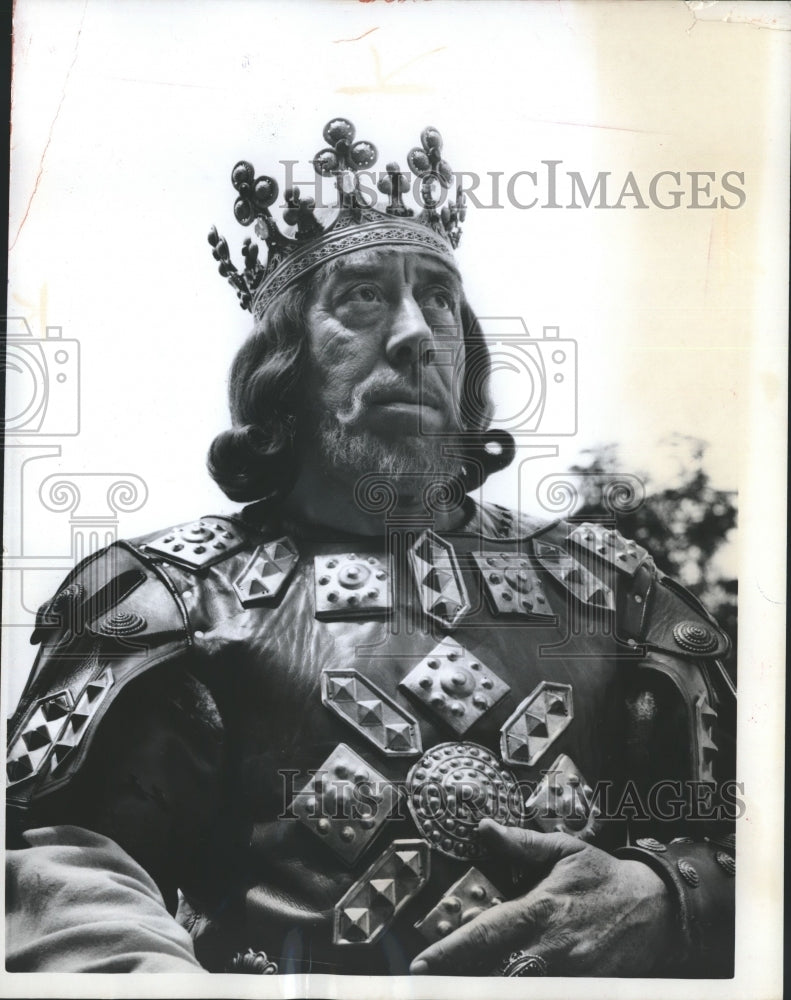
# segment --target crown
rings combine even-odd
[[[420,144],[407,154],[408,167],[420,183],[412,182],[396,161],[388,163],[376,186],[388,200],[383,212],[376,204],[376,193],[361,183],[372,176],[370,169],[379,157],[376,147],[368,140],[356,140],[355,126],[345,118],[335,118],[322,129],[326,144],[311,160],[318,177],[334,177],[338,202],[323,218],[313,198],[302,198],[298,186],[285,189],[282,219],[290,234],[280,228],[269,210],[279,197],[278,183],[270,176],[258,176],[250,162],[241,160],[232,169],[231,182],[238,195],[234,205],[235,218],[245,228],[255,223],[254,232],[267,246],[266,264],[261,262],[259,244],[247,237],[242,246],[244,266],[241,271],[232,263],[227,242],[212,226],[208,239],[220,273],[235,288],[241,306],[260,318],[274,298],[307,272],[329,260],[358,249],[386,245],[411,246],[438,256],[455,267],[452,252],[458,245],[466,212],[464,195],[458,183],[453,201],[447,194],[454,180],[454,173],[442,156],[443,140],[437,128],[427,126],[421,133]],[[417,215],[403,199],[412,188],[421,210]]]

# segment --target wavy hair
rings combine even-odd
[[[230,499],[239,502],[266,500],[274,502],[286,496],[292,487],[299,471],[299,418],[303,406],[301,395],[308,359],[306,317],[315,284],[321,280],[320,270],[311,280],[294,285],[275,300],[236,355],[231,368],[229,380],[229,403],[233,427],[216,436],[210,447],[207,462],[211,476]],[[463,429],[474,436],[488,428],[493,409],[489,393],[490,355],[478,321],[462,294],[461,317],[465,349],[465,368],[459,403]]]

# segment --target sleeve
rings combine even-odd
[[[189,935],[167,911],[161,894],[149,874],[113,841],[101,835],[79,827],[62,825],[26,831],[18,848],[8,851],[6,873],[6,967],[9,972],[200,972]]]
[[[720,978],[733,976],[735,913],[735,822],[739,814],[739,790],[735,780],[735,689],[719,658],[727,648],[727,640],[699,603],[675,582],[646,566],[645,574],[638,573],[626,599],[633,603],[636,595],[646,609],[637,638],[643,647],[643,656],[630,672],[626,702],[628,768],[638,787],[638,798],[646,807],[644,815],[631,817],[629,842],[615,854],[647,864],[665,881],[674,903],[677,932],[675,944],[662,963],[660,974],[691,978]]]
[[[8,917],[9,969],[76,971],[165,970],[198,965],[187,937],[174,918],[178,889],[210,894],[208,883],[220,866],[211,859],[221,852],[223,732],[221,717],[207,687],[201,681],[180,599],[157,569],[129,550],[112,548],[82,564],[40,614],[35,640],[43,645],[9,731],[7,766]],[[90,948],[90,935],[98,937],[98,948]]]

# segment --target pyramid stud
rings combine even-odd
[[[415,756],[423,752],[419,727],[415,718],[371,681],[353,669],[332,669],[323,671],[321,679],[322,703],[386,756]]]
[[[540,683],[501,727],[501,752],[505,763],[534,766],[550,746],[570,724],[573,718],[572,686],[544,681]]]
[[[427,844],[419,840],[398,840],[390,844],[359,879],[351,886],[335,906],[333,917],[333,943],[337,945],[370,945],[375,943],[391,925],[401,911],[424,887],[430,875],[430,852]],[[405,866],[404,857],[409,857],[409,864]]]

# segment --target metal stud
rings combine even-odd
[[[720,867],[730,876],[735,876],[736,866],[735,859],[729,854],[722,851],[715,852],[715,860]]]
[[[509,764],[533,766],[571,723],[573,719],[572,686],[544,681],[539,684],[502,726],[500,743],[503,760]]]
[[[625,539],[617,530],[609,529],[601,524],[584,522],[574,527],[569,533],[568,540],[579,548],[590,553],[629,576],[633,577],[641,565],[649,559],[648,551],[636,543]]]
[[[486,910],[503,902],[504,896],[493,883],[473,866],[448,889],[436,905],[413,926],[430,943],[434,943],[470,921]]]
[[[648,850],[658,853],[664,853],[667,849],[666,845],[654,838],[650,837],[638,838],[635,842],[636,846]]]
[[[298,563],[298,553],[295,545],[288,536],[259,545],[243,570],[233,583],[234,590],[244,609],[274,602],[282,595]]]
[[[380,559],[377,555],[349,553],[348,554],[316,556],[314,560],[314,578],[316,618],[324,620],[337,620],[350,619],[388,612],[392,608],[391,576],[388,558]]]
[[[517,616],[551,620],[555,617],[539,577],[527,558],[517,553],[502,553],[472,554],[480,572],[486,596],[493,613],[499,616]]]
[[[145,631],[147,624],[146,619],[135,612],[125,611],[116,611],[102,621],[98,629],[102,635],[123,637],[133,635]]]
[[[424,531],[408,552],[421,604],[425,613],[444,628],[450,630],[470,611],[471,605],[453,546],[431,531]]]
[[[717,635],[712,628],[700,622],[692,621],[683,621],[674,625],[673,634],[676,644],[685,651],[693,653],[709,653],[715,650],[718,645]]]
[[[393,922],[404,906],[418,894],[428,881],[430,870],[430,853],[426,844],[419,840],[397,840],[390,844],[361,877],[355,882],[334,907],[333,920],[333,943],[337,945],[357,945],[368,946],[376,942]]]
[[[541,564],[564,588],[583,604],[611,611],[615,611],[615,601],[612,589],[596,576],[573,556],[556,545],[545,542],[534,541],[534,549],[536,556]]]
[[[410,693],[458,734],[462,735],[509,692],[509,686],[479,660],[452,638],[446,637],[400,682],[399,687]]]
[[[680,874],[687,884],[694,888],[698,887],[700,881],[700,877],[696,869],[690,861],[682,858],[677,861],[677,868]]]
[[[592,801],[593,791],[570,756],[562,754],[546,770],[542,779],[525,803],[525,814],[527,819],[543,832],[562,832],[587,841],[594,837],[598,829],[599,807]]]
[[[322,701],[325,706],[337,714],[357,732],[368,740],[381,752],[388,756],[413,756],[422,753],[421,735],[417,721],[379,688],[357,671],[350,669],[332,669],[323,671],[321,679]]]
[[[394,808],[399,794],[396,787],[345,744],[339,743],[315,774],[293,800],[292,807],[296,816],[347,863],[354,863],[372,841]]]
[[[406,785],[408,808],[418,828],[432,848],[450,857],[471,860],[485,856],[477,837],[477,829],[480,819],[488,816],[505,825],[521,825],[523,818],[523,806],[521,790],[512,773],[501,765],[497,758],[484,747],[471,743],[447,743],[434,746],[413,766],[407,777]]]
[[[244,952],[237,952],[230,961],[226,971],[230,973],[270,975],[278,974],[278,967],[276,963],[271,961],[264,951],[254,951],[251,947]]]
[[[700,694],[695,701],[695,714],[698,749],[699,773],[699,780],[703,782],[710,782],[714,780],[714,766],[718,750],[713,738],[714,730],[718,718],[717,713],[710,704],[705,694]]]
[[[105,698],[113,682],[112,670],[107,666],[100,675],[85,685],[75,701],[69,691],[63,690],[34,703],[20,732],[9,747],[7,758],[7,785],[11,786],[47,771],[51,774],[59,770],[80,742],[89,722]]]
[[[202,520],[174,527],[149,542],[145,543],[145,549],[149,552],[163,556],[175,563],[193,569],[200,569],[208,567],[236,553],[244,547],[245,542],[229,522]]]

